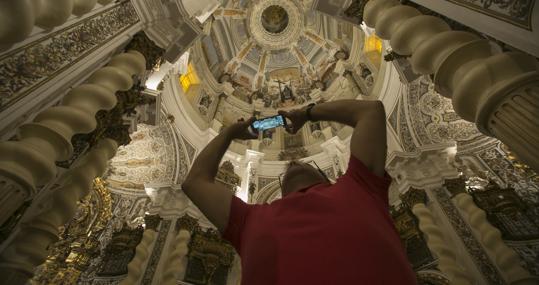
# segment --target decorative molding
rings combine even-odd
[[[535,4],[535,0],[527,0],[515,2],[507,0],[497,1],[462,0],[445,0],[457,5],[476,11],[480,13],[509,23],[514,25],[531,31],[532,27],[532,13]]]
[[[435,196],[440,206],[458,235],[461,239],[476,266],[480,271],[488,282],[488,284],[495,285],[505,285],[502,277],[496,267],[485,252],[480,243],[477,241],[468,225],[452,202],[450,197],[447,193],[444,188],[437,188],[432,191]]]
[[[103,45],[135,24],[140,21],[130,1],[126,1],[60,30],[49,34],[42,38],[0,56],[0,111],[5,110],[44,84],[57,76],[96,50]]]
[[[147,264],[145,268],[145,271],[140,284],[151,284],[161,256],[163,249],[171,224],[171,220],[164,220],[161,224],[158,235],[154,244],[153,249]]]

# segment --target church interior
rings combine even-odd
[[[539,66],[539,6],[536,0],[503,1],[449,0],[3,0],[0,9],[0,284],[144,284],[240,285],[241,271],[240,256],[182,191],[181,185],[197,155],[221,130],[242,118],[275,116],[278,110],[291,110],[312,104],[345,99],[382,101],[386,111],[387,151],[386,171],[393,178],[389,190],[390,214],[419,284],[444,285],[488,284],[515,285],[539,284]],[[289,160],[313,160],[333,182],[344,174],[348,166],[352,128],[334,122],[309,122],[295,135],[278,128],[262,131],[255,140],[231,142],[215,178],[244,202],[252,204],[270,203],[281,198],[279,178]]]

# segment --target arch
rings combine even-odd
[[[275,180],[266,185],[255,194],[253,198],[254,203],[259,204],[269,203],[273,202],[273,201],[281,198],[281,190],[278,178]]]

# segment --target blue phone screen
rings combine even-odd
[[[259,120],[258,120],[252,123],[253,127],[260,131],[261,131],[273,128],[280,126],[284,126],[284,118],[280,115],[276,116],[270,117]]]

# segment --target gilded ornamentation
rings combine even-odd
[[[60,240],[50,247],[50,254],[46,262],[37,269],[34,277],[31,282],[41,284],[71,284],[75,284],[81,273],[87,269],[90,265],[91,260],[99,255],[99,237],[111,218],[112,214],[111,209],[112,202],[110,193],[102,179],[96,178],[93,184],[93,191],[79,203],[78,209],[73,219],[67,224],[63,228],[60,235]]]
[[[91,16],[70,26],[50,34],[29,44],[0,56],[0,111],[4,110],[29,94],[36,89],[57,76],[93,52],[102,45],[118,35],[139,21],[138,17],[130,1],[125,1],[104,11]]]
[[[490,170],[491,174],[495,174],[494,178],[499,179],[499,182],[506,185],[514,189],[520,197],[530,204],[535,205],[539,204],[539,184],[537,181],[537,175],[532,172],[523,172],[516,167],[503,149],[501,142],[497,142],[493,145],[484,146],[475,154]],[[539,215],[539,211],[537,211],[535,215]]]
[[[502,144],[500,144],[500,148],[505,152],[506,156],[506,157],[512,164],[515,169],[516,170],[521,173],[522,176],[529,179],[533,181],[534,183],[539,184],[539,175],[534,171],[530,167],[519,160],[516,156],[506,145]]]
[[[533,213],[530,209],[512,188],[502,189],[495,183],[491,183],[483,190],[472,191],[471,194],[477,206],[486,212],[488,221],[502,233],[502,238],[508,240],[530,240],[539,239],[539,224],[534,218]]]

